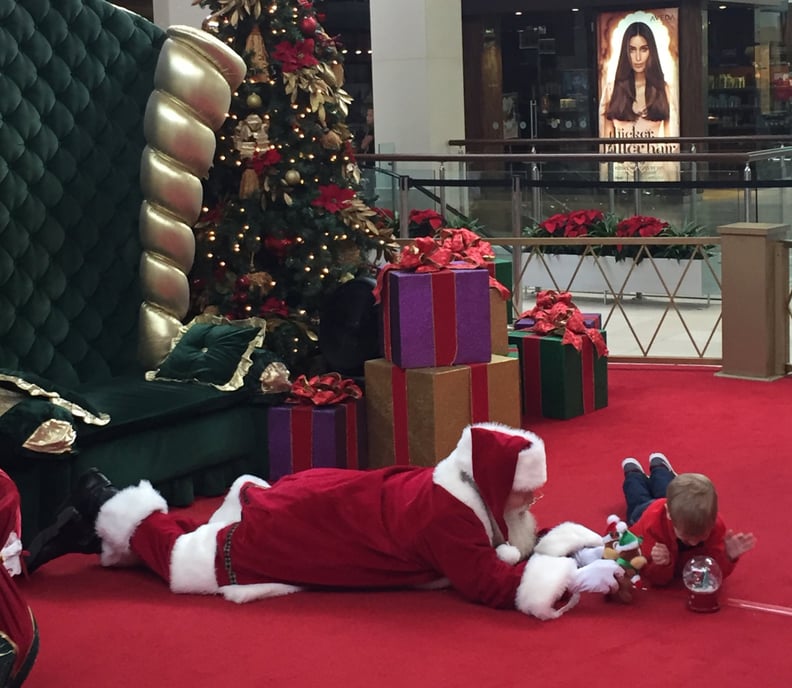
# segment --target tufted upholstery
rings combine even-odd
[[[60,455],[32,455],[0,439],[0,463],[16,483],[22,496],[24,540],[49,524],[81,474],[94,465],[121,487],[148,477],[174,505],[188,505],[196,494],[219,494],[240,472],[266,473],[262,409],[249,402],[252,391],[221,392],[212,388],[174,383],[147,383],[137,360],[142,300],[150,299],[149,324],[167,313],[140,265],[176,266],[171,235],[140,232],[145,176],[140,174],[147,106],[154,87],[156,67],[166,36],[155,24],[102,0],[0,0],[0,368],[34,373],[79,392],[112,418],[106,426],[91,428],[79,426],[74,450]],[[200,37],[191,44],[203,58],[218,58],[217,45],[235,58],[213,62],[223,75],[201,79],[189,90],[226,112],[213,85],[221,82],[227,98],[244,76],[244,62],[224,44]],[[179,269],[190,269],[185,250]],[[191,226],[184,220],[183,232],[192,240]],[[205,152],[207,166],[212,163],[213,147]],[[162,191],[150,173],[149,186]],[[213,143],[212,132],[203,137]]]
[[[142,196],[139,181],[140,159],[144,147],[143,118],[164,33],[148,21],[101,0],[0,0],[0,366],[29,370],[66,385],[101,380],[134,369],[137,345],[137,319],[141,301],[138,274],[141,247],[137,229]]]

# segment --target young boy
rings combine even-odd
[[[710,556],[718,563],[725,578],[732,572],[739,557],[754,547],[756,540],[752,533],[736,533],[727,529],[719,514],[717,493],[711,481],[704,475],[697,473],[676,474],[668,459],[662,453],[652,453],[649,458],[650,474],[646,475],[640,463],[635,458],[627,458],[621,463],[624,474],[623,489],[627,507],[627,519],[633,533],[643,538],[642,551],[650,560],[641,570],[641,577],[655,585],[664,585],[680,577],[686,561],[697,555]]]

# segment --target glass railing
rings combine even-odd
[[[585,152],[586,143],[595,150],[603,141],[576,142],[569,150],[550,152],[513,152],[499,154],[467,152],[439,156],[380,154],[365,160],[375,166],[368,171],[368,201],[396,213],[399,236],[404,240],[427,230],[409,221],[413,211],[435,210],[454,226],[470,226],[493,241],[499,254],[513,259],[513,300],[518,313],[532,306],[537,289],[550,288],[572,291],[581,309],[602,311],[612,359],[718,363],[721,357],[720,306],[721,272],[719,226],[738,222],[787,223],[792,215],[792,146],[758,137],[753,150],[746,140],[739,140],[739,150],[728,150],[716,140],[677,139],[681,153],[644,155]],[[529,239],[525,228],[534,227],[553,215],[593,209],[620,219],[638,215],[654,217],[669,223],[683,234],[696,226],[695,237],[664,241],[636,238],[621,243],[634,245],[628,260],[615,260],[617,240],[577,239],[577,246],[560,252],[561,239]],[[686,247],[681,259],[659,260],[663,242]],[[658,165],[671,166],[670,182],[658,177]],[[535,142],[531,150],[543,150],[542,142]],[[562,147],[555,140],[546,147]]]

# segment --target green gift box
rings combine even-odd
[[[525,331],[515,331],[509,334],[509,343],[517,347],[520,364],[522,409],[525,417],[543,417],[559,419],[569,419],[608,406],[607,357],[599,356],[590,340],[584,336],[582,351],[577,351],[572,345],[563,344],[560,336],[541,336]],[[605,331],[600,332],[605,339]]]
[[[488,271],[495,279],[506,287],[511,292],[513,285],[513,264],[511,258],[496,258],[492,261],[487,261],[486,266]],[[505,302],[507,323],[510,324],[514,321],[514,310],[512,298]]]

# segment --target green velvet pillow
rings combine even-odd
[[[21,392],[32,398],[41,398],[68,411],[70,415],[88,424],[102,426],[110,422],[110,416],[97,408],[82,395],[69,388],[51,381],[37,374],[24,371],[0,368],[0,388]]]
[[[263,344],[266,322],[257,318],[235,321],[230,321],[219,316],[200,315],[188,324],[181,327],[178,335],[173,340],[170,352],[157,370],[146,372],[146,380],[160,380],[190,382],[210,385],[221,391],[233,391],[245,386],[245,378],[252,365],[252,355],[254,350]]]
[[[76,438],[75,419],[69,411],[41,397],[27,397],[22,393],[0,388],[0,445],[13,452],[23,449],[38,453],[57,454],[69,452]]]

